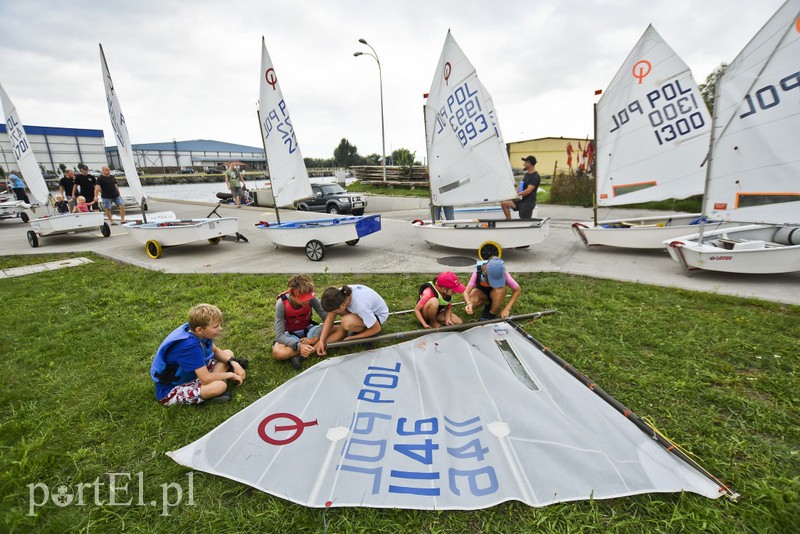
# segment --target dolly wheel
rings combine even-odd
[[[20,214],[19,216],[23,223],[28,223],[29,221],[29,215],[25,212],[20,212]]]
[[[38,237],[34,231],[30,230],[27,233],[27,239],[30,246],[34,248],[38,247],[39,244]]]
[[[354,246],[358,243],[360,239],[359,238],[351,240],[347,241],[346,240],[346,244],[350,246]]]
[[[222,238],[218,236],[218,237],[209,238],[208,241],[211,245],[216,245],[220,242]]]
[[[108,224],[104,222],[102,226],[100,227],[100,231],[103,237],[109,237],[111,234],[111,230]]]
[[[325,252],[324,245],[318,240],[311,240],[306,244],[305,249],[306,256],[312,261],[320,261],[324,258]]]
[[[487,241],[480,246],[478,250],[478,255],[481,260],[487,260],[493,257],[502,258],[502,250],[501,246],[497,243],[492,241]]]
[[[162,246],[158,241],[154,240],[149,240],[146,244],[146,251],[149,257],[153,259],[156,259],[162,256]]]

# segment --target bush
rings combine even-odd
[[[569,174],[565,172],[559,172],[554,176],[550,191],[549,202],[554,204],[571,205],[576,205],[586,207],[591,207],[594,202],[594,197],[595,185],[593,177],[585,173]]]

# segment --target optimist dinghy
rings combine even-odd
[[[675,198],[685,198],[702,193],[704,169],[711,127],[710,116],[689,68],[652,26],[648,26],[596,105],[596,126],[597,150],[595,216],[597,206],[608,207]],[[640,249],[664,249],[664,240],[692,232],[703,219],[699,214],[678,214],[665,216],[625,219],[573,223],[572,228],[586,247],[596,245]]]
[[[718,83],[715,101],[715,113],[703,209],[710,217],[727,221],[747,221],[755,225],[708,231],[702,225],[698,234],[665,241],[672,258],[680,263],[686,273],[697,269],[746,274],[773,274],[800,271],[800,160],[796,146],[797,133],[800,129],[800,107],[798,103],[800,84],[797,61],[800,56],[800,0],[788,0],[773,16],[730,64]]]
[[[10,200],[3,196],[0,200],[0,221],[12,218],[19,218],[23,223],[27,223],[31,217],[24,211],[31,208],[31,205],[22,201],[14,200]]]
[[[39,247],[39,238],[57,235],[71,234],[95,231],[99,230],[104,238],[111,234],[109,225],[104,222],[104,215],[99,212],[77,213],[58,215],[51,212],[54,201],[50,194],[16,109],[4,89],[0,86],[0,98],[4,112],[4,117],[13,153],[27,186],[35,200],[42,206],[46,206],[48,215],[30,220],[31,228],[27,233],[27,239],[31,247]]]
[[[380,215],[359,216],[285,222],[280,221],[279,208],[292,206],[297,202],[313,196],[311,185],[288,110],[280,88],[276,72],[262,36],[262,55],[260,79],[259,120],[266,155],[268,163],[277,222],[262,221],[256,227],[266,231],[267,238],[276,246],[304,247],[307,258],[313,261],[321,261],[325,256],[326,248],[338,243],[357,244],[361,238],[379,231],[381,227]]]
[[[145,245],[146,252],[151,259],[160,258],[164,247],[180,245],[205,240],[214,245],[220,242],[224,235],[235,235],[237,240],[246,240],[238,231],[238,218],[216,217],[178,220],[173,213],[151,215],[151,220],[147,221],[147,200],[135,166],[128,129],[101,45],[100,53],[102,72],[109,115],[117,142],[121,161],[124,169],[126,178],[138,205],[142,208],[143,221],[130,222],[124,225],[133,239]]]
[[[516,197],[514,178],[491,97],[478,79],[475,69],[448,31],[425,108],[426,138],[430,175],[431,202],[433,206],[486,206]],[[530,246],[542,242],[549,234],[549,218],[510,221],[486,218],[455,220],[428,223],[418,220],[413,223],[417,235],[432,245],[463,249],[475,249],[482,259],[502,255],[502,249]]]

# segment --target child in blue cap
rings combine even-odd
[[[494,319],[498,316],[504,319],[510,315],[513,306],[522,292],[521,287],[506,270],[503,260],[494,256],[486,261],[477,261],[476,269],[469,281],[463,295],[466,306],[464,311],[471,316],[475,307],[485,305],[480,320]],[[506,286],[513,290],[507,305],[503,306],[506,294]]]

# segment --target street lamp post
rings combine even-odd
[[[386,182],[386,162],[385,139],[384,114],[383,94],[382,83],[382,74],[380,61],[375,50],[365,39],[361,38],[359,42],[369,47],[372,51],[372,53],[362,52],[355,52],[353,56],[357,57],[362,55],[366,55],[372,57],[376,60],[378,66],[379,72],[380,95],[381,115],[382,152],[382,167],[383,181]]]

